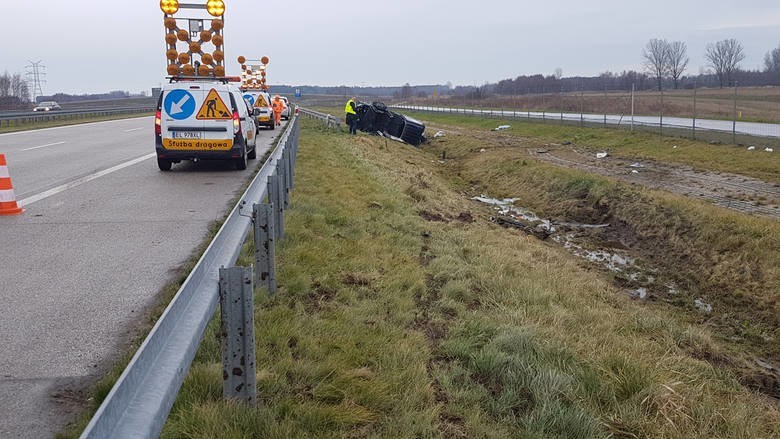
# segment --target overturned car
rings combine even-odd
[[[417,146],[427,141],[424,135],[425,127],[423,123],[414,119],[392,111],[388,110],[385,104],[381,102],[374,102],[370,104],[359,102],[356,107],[356,112],[359,119],[357,128],[364,132],[390,137]]]

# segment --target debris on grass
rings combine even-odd
[[[506,130],[512,127],[509,125],[501,125],[496,128],[493,129],[493,131],[497,131]]]
[[[433,138],[437,138],[444,137],[445,135],[445,134],[442,130],[438,131],[433,135]]]
[[[606,152],[598,152],[600,153],[596,153],[596,158],[600,158],[598,159],[604,158],[608,156],[608,153]]]
[[[704,313],[709,314],[713,311],[713,309],[712,305],[705,302],[700,298],[696,298],[694,302],[695,307],[700,311]]]

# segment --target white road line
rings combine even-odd
[[[106,175],[141,162],[148,159],[156,156],[156,153],[151,153],[129,161],[78,179],[68,183],[18,201],[18,206],[24,206],[49,197]]]
[[[141,128],[137,128],[126,130],[123,131],[126,133],[136,131],[144,129],[142,126]]]
[[[129,119],[153,118],[153,115],[152,115],[123,119],[119,119],[106,121],[94,122],[80,124],[66,125],[55,127],[37,129],[16,131],[12,132],[4,133],[0,133],[0,137],[13,136],[34,133],[56,130],[70,129],[101,124],[111,124],[125,122]]]
[[[44,145],[33,147],[20,150],[22,151],[28,151],[42,148],[59,145],[67,143],[68,142],[63,141],[62,142],[58,142]]]

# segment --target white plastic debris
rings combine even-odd
[[[596,158],[604,158],[608,156],[608,153],[606,152],[598,152],[600,153],[596,153]]]
[[[678,145],[674,145],[673,148],[673,149],[677,149],[678,147]]]
[[[630,171],[632,172],[630,173],[634,174],[638,174],[640,172],[634,169]]]
[[[487,151],[483,148],[481,150],[480,148],[480,153]]]
[[[755,150],[757,148],[754,146],[750,146],[746,149],[749,151]]]
[[[433,137],[436,138],[442,137],[446,134],[442,131],[439,131],[435,133]]]
[[[495,131],[506,130],[512,127],[509,125],[501,125],[496,128],[492,130]]]
[[[772,152],[774,151],[773,148],[767,147],[763,150],[767,152]]]
[[[700,311],[708,314],[712,312],[713,308],[712,305],[705,302],[701,299],[697,297],[694,302],[696,308]]]
[[[638,162],[636,162],[629,165],[629,166],[633,168],[642,168],[645,166]]]

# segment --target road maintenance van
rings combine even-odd
[[[261,90],[248,89],[243,91],[243,97],[253,105],[258,122],[258,126],[264,126],[272,130],[275,129],[275,122],[271,105],[271,99],[269,93]]]
[[[158,166],[161,171],[169,171],[174,163],[178,163],[183,160],[228,160],[233,162],[238,170],[247,169],[247,159],[256,159],[256,140],[257,130],[252,114],[253,110],[244,99],[237,85],[232,84],[230,78],[173,77],[168,84],[164,85],[157,105],[155,121],[155,138]]]

